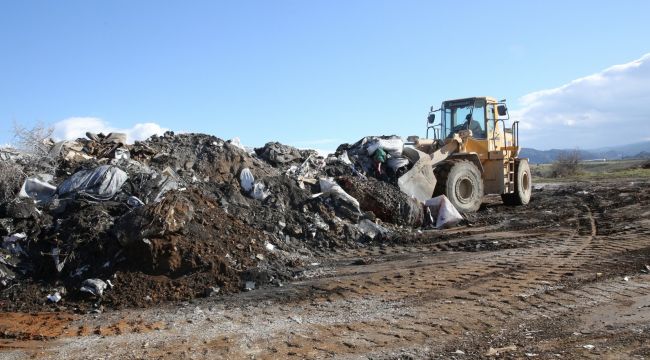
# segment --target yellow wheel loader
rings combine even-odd
[[[421,139],[414,135],[408,138],[411,147],[405,147],[404,154],[415,165],[397,180],[402,191],[423,201],[441,194],[445,194],[460,212],[471,212],[479,210],[484,194],[500,194],[504,203],[511,205],[524,205],[530,201],[532,186],[532,180],[528,159],[518,157],[520,150],[517,120],[508,128],[505,123],[509,118],[505,100],[498,101],[490,97],[474,97],[444,101],[439,109],[430,111],[427,120],[426,139]],[[440,113],[440,122],[436,124],[435,119],[438,112]],[[433,131],[433,138],[429,139],[429,131]]]

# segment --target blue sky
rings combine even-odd
[[[574,145],[557,133],[553,121],[535,123],[535,116],[546,116],[530,112],[530,94],[567,85],[577,79],[600,73],[614,65],[631,63],[650,52],[650,1],[595,2],[587,1],[438,2],[434,1],[90,1],[8,1],[0,3],[0,144],[9,142],[13,120],[27,127],[37,121],[54,125],[71,117],[117,129],[130,129],[136,124],[148,123],[178,131],[204,132],[227,139],[238,135],[244,145],[259,146],[271,140],[300,146],[334,150],[339,143],[355,141],[368,134],[424,135],[427,108],[449,98],[482,95],[507,98],[512,109],[528,115],[530,124],[521,131],[545,131],[546,137],[527,136],[529,146],[541,149],[560,146],[588,148],[601,147],[612,129],[584,122],[593,136],[580,137]],[[604,145],[613,145],[650,139],[650,125],[642,125],[642,130]],[[634,90],[612,76],[614,87],[628,89],[622,92],[650,100],[648,85]],[[599,111],[600,103],[592,98],[583,112]],[[578,89],[572,95],[589,96],[592,88]],[[553,107],[536,105],[553,114]],[[649,115],[650,105],[646,109],[634,110]],[[559,125],[574,126],[568,119]]]

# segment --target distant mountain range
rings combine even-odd
[[[619,146],[601,148],[585,150],[577,149],[580,155],[581,160],[591,160],[604,159],[609,160],[632,159],[650,159],[650,141],[643,142]],[[520,155],[523,158],[529,158],[530,163],[550,163],[554,162],[559,154],[569,151],[573,151],[576,149],[562,149],[540,150],[529,148],[522,148]]]

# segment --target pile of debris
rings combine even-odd
[[[353,145],[342,145],[335,154],[325,159],[312,150],[301,150],[275,142],[249,152],[236,140],[226,141],[210,135],[168,133],[129,145],[124,134],[88,134],[84,139],[48,143],[50,150],[45,160],[14,151],[3,151],[0,161],[0,175],[7,179],[0,184],[0,308],[15,310],[31,310],[48,303],[82,309],[97,309],[103,306],[147,306],[161,301],[180,300],[250,289],[267,284],[279,285],[294,277],[316,252],[339,247],[356,247],[370,241],[382,241],[406,227],[413,228],[436,223],[435,213],[441,204],[427,206],[399,191],[391,182],[411,165],[401,154],[403,142],[397,137],[365,138]],[[382,149],[388,169],[384,174],[373,161],[377,149]]]

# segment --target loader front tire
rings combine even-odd
[[[532,178],[530,168],[527,159],[520,159],[515,164],[515,172],[514,183],[515,191],[512,193],[502,194],[502,199],[505,205],[525,205],[529,203],[532,191]]]
[[[456,208],[459,212],[474,212],[478,210],[482,202],[484,191],[481,174],[478,168],[472,162],[466,160],[456,161],[445,164],[436,172],[437,184],[434,196],[444,194]]]

